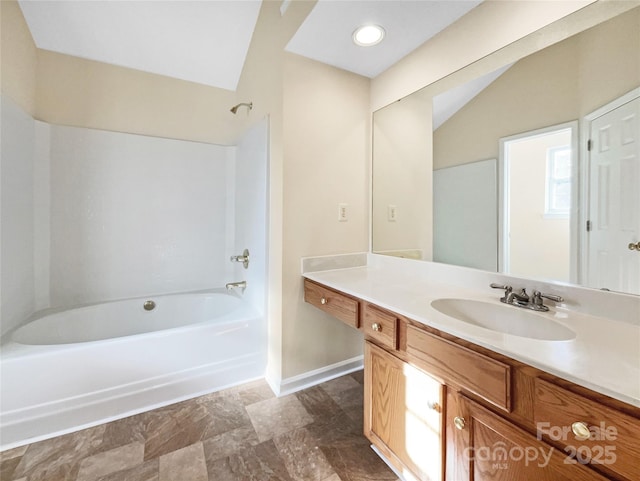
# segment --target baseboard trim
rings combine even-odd
[[[266,380],[274,393],[279,397],[294,393],[299,391],[353,372],[363,369],[363,364],[364,356],[361,355],[356,357],[349,359],[292,377],[279,380],[273,379],[268,374]]]

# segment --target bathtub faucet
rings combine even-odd
[[[249,254],[250,256],[248,249],[244,249],[243,254],[241,255],[235,255],[230,257],[231,262],[237,262],[242,263],[244,268],[247,269],[249,265]]]
[[[241,281],[239,282],[231,282],[226,284],[226,289],[230,291],[236,288],[240,288],[243,293],[247,286],[247,285],[246,281]]]

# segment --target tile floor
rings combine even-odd
[[[284,397],[276,398],[263,380],[161,408],[127,418],[0,453],[0,481],[133,481],[350,481],[397,480],[395,476],[370,448],[368,440],[362,435],[362,387],[363,375],[360,371]]]

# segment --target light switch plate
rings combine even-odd
[[[338,221],[342,222],[346,222],[348,219],[348,204],[344,203],[340,203],[339,205],[338,203]]]

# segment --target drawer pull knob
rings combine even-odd
[[[463,430],[466,426],[466,422],[464,418],[459,416],[457,416],[453,419],[455,427],[459,430]]]
[[[591,437],[591,433],[587,424],[583,422],[574,422],[571,426],[572,431],[576,437],[576,439],[581,441],[589,439]]]
[[[438,402],[427,402],[427,404],[428,408],[435,411],[439,413],[441,412],[441,408]]]
[[[328,303],[328,299],[327,299],[324,297],[322,297],[320,301],[320,302],[322,305],[326,305]]]
[[[373,331],[380,332],[382,331],[382,327],[381,324],[377,323],[373,323],[371,327],[372,327]]]

